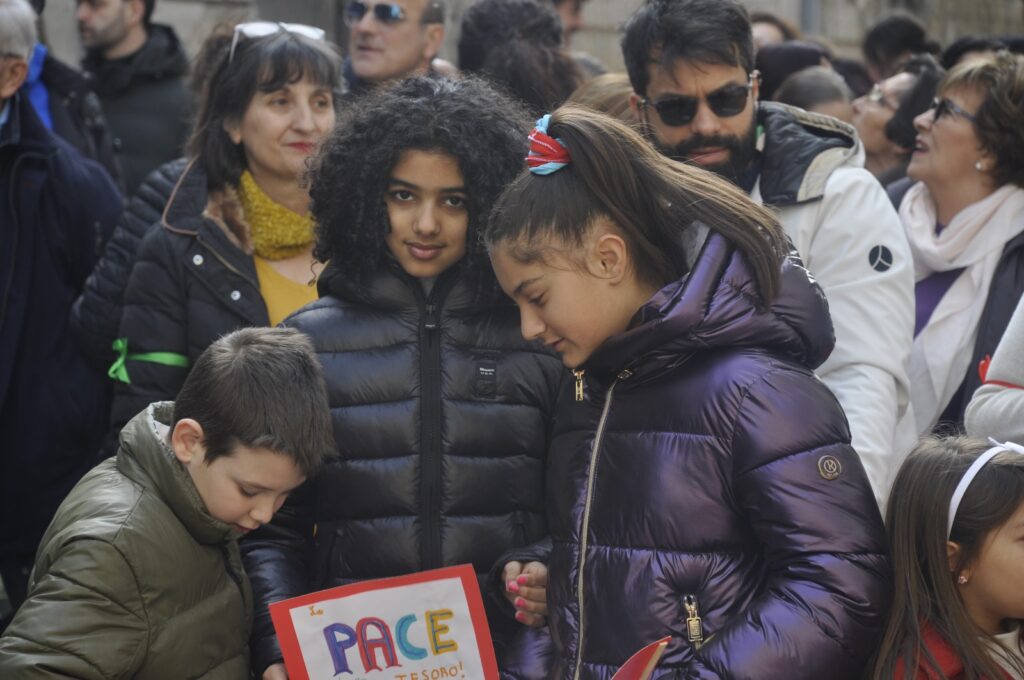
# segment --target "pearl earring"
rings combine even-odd
[[[981,172],[985,170],[983,163],[981,161],[977,161],[974,166],[977,171]]]
[[[960,574],[957,580],[960,585],[962,585],[967,584],[969,579],[966,575],[962,574]]]

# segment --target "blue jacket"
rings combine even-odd
[[[68,314],[95,262],[100,235],[111,230],[123,206],[116,186],[104,169],[49,132],[38,119],[27,97],[16,94],[11,100],[10,117],[0,132],[0,419],[0,559],[32,559],[39,540],[64,495],[92,465],[106,427],[109,387],[105,375],[90,368],[68,328]]]
[[[673,636],[654,678],[679,678],[859,678],[874,648],[888,608],[891,584],[883,524],[839,403],[812,371],[832,350],[833,336],[824,296],[801,267],[787,260],[778,297],[765,306],[742,256],[721,235],[710,236],[689,276],[666,286],[639,311],[628,331],[608,339],[584,364],[584,400],[577,401],[570,383],[559,399],[548,463],[548,519],[553,546],[549,561],[549,622],[557,657],[549,678],[608,680],[633,652],[665,636]]]

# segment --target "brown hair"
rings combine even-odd
[[[180,391],[174,405],[173,424],[185,418],[196,420],[203,428],[206,464],[232,454],[238,445],[254,448],[264,448],[292,458],[306,477],[315,473],[335,448],[330,419],[326,385],[311,343],[307,336],[294,328],[242,328],[219,338],[200,355]]]
[[[900,468],[891,492],[886,518],[895,583],[893,606],[872,675],[875,680],[893,679],[898,661],[903,660],[906,678],[923,662],[933,670],[935,677],[944,679],[937,662],[923,642],[923,623],[933,627],[953,648],[964,665],[964,677],[970,680],[1003,677],[984,641],[989,636],[973,622],[956,587],[957,574],[977,559],[989,534],[1007,522],[1024,502],[1024,456],[1014,453],[1000,453],[980,469],[960,503],[949,540],[961,546],[956,570],[951,571],[947,554],[947,517],[953,492],[970,465],[991,446],[985,440],[962,437],[930,437],[922,440]]]
[[[993,58],[967,62],[954,67],[939,85],[938,90],[940,96],[953,89],[964,89],[978,93],[983,99],[976,113],[974,126],[981,145],[996,158],[992,173],[997,185],[1001,186],[1008,183],[1024,188],[1024,154],[1020,154],[1024,146],[1024,127],[1020,124],[1024,117],[1024,57],[1003,50]]]
[[[590,79],[577,88],[568,99],[567,103],[586,107],[607,114],[632,126],[637,126],[640,122],[635,111],[630,105],[630,100],[633,90],[627,74],[622,72],[602,74]]]
[[[603,114],[569,104],[553,112],[547,134],[560,140],[571,154],[571,164],[548,176],[537,176],[525,170],[500,196],[484,237],[489,248],[505,243],[513,244],[513,256],[525,263],[543,258],[549,240],[577,250],[582,245],[595,219],[606,216],[618,226],[629,248],[639,279],[659,288],[688,272],[681,234],[698,221],[731,240],[746,257],[765,301],[772,300],[779,285],[780,262],[786,250],[782,231],[774,216],[729,182],[709,172],[665,158],[629,126]]]

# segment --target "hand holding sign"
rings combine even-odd
[[[545,625],[547,612],[546,591],[548,571],[546,565],[540,562],[529,562],[524,565],[520,562],[514,561],[506,564],[504,568],[502,578],[506,586],[505,596],[517,610],[515,617],[520,622],[532,627],[540,627]]]
[[[343,677],[392,680],[429,680],[435,676],[461,680],[498,680],[498,671],[476,575],[470,565],[463,565],[405,576],[357,583],[271,604],[270,610],[290,680],[313,680]]]

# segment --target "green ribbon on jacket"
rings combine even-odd
[[[128,384],[132,384],[125,365],[128,360],[150,362],[168,366],[187,368],[190,364],[188,357],[180,354],[168,352],[152,352],[128,354],[128,341],[126,337],[116,339],[111,346],[118,355],[108,372],[108,377]]]

